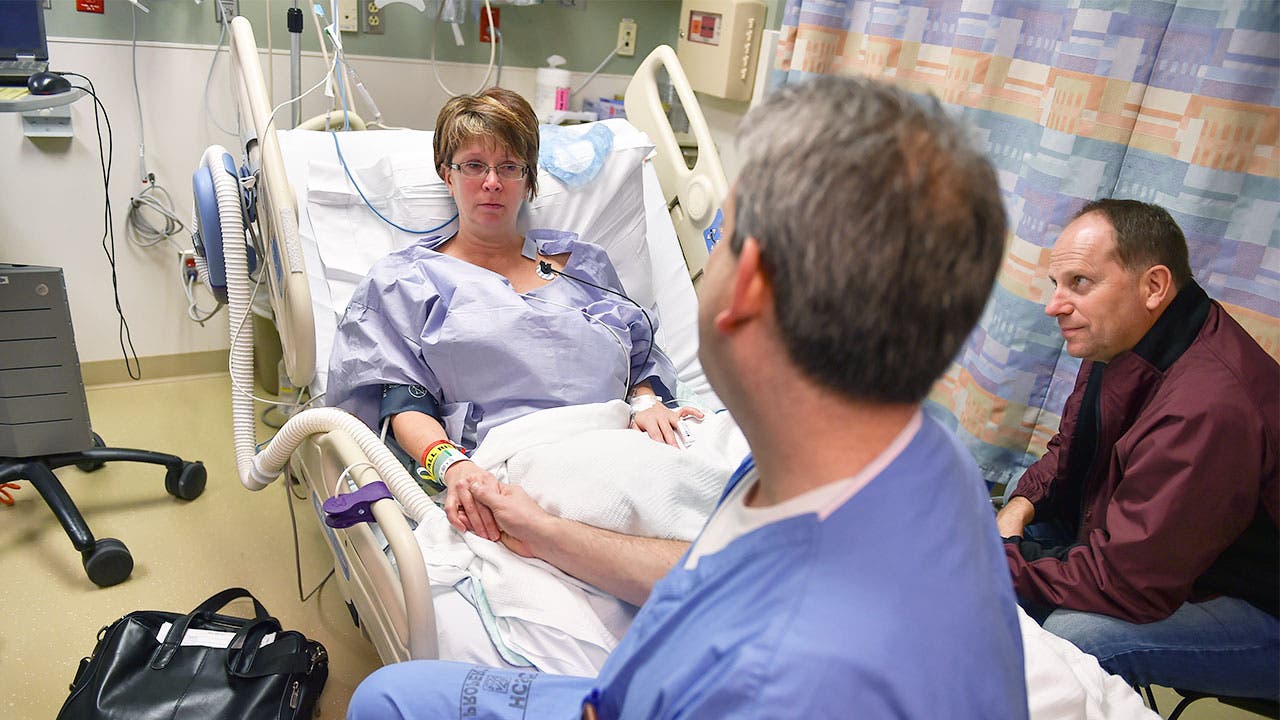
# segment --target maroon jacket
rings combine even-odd
[[[1036,544],[1011,537],[1004,546],[1018,596],[1036,603],[1105,614],[1133,622],[1151,622],[1167,617],[1183,603],[1223,594],[1243,598],[1276,616],[1280,608],[1280,366],[1195,282],[1183,288],[1138,346],[1106,363],[1084,362],[1064,410],[1059,432],[1049,443],[1047,453],[1024,473],[1011,497],[1024,496],[1036,506],[1035,522],[1056,521],[1075,531],[1076,545],[1045,553]]]

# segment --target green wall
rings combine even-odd
[[[591,72],[615,47],[619,19],[630,18],[638,22],[636,57],[615,57],[600,72],[611,74],[631,75],[644,57],[658,44],[676,45],[680,0],[586,0],[584,9],[560,7],[559,0],[545,0],[541,5],[523,6],[493,3],[500,11],[499,26],[503,33],[503,67],[542,67],[550,54],[565,56],[567,70]],[[384,34],[343,33],[343,44],[349,54],[425,59],[430,57],[436,0],[425,0],[428,9],[423,13],[404,3],[393,3],[382,8]],[[136,12],[137,40],[215,45],[218,41],[221,27],[215,21],[214,0],[204,0],[199,6],[192,0],[142,0],[151,13]],[[49,36],[131,40],[135,10],[127,0],[105,0],[104,14],[76,12],[74,0],[52,0],[52,8],[45,12]],[[293,0],[239,0],[240,12],[252,22],[259,46],[266,47],[266,12],[271,11],[272,47],[288,52],[290,42],[285,25],[285,14]],[[438,28],[436,55],[439,60],[487,64],[490,45],[478,42],[479,24],[469,19],[462,28],[465,46],[456,47],[451,29],[443,23]],[[308,15],[302,35],[303,51],[319,50],[313,22]],[[779,28],[782,0],[767,0],[767,27]],[[305,11],[312,3],[300,0],[297,4]],[[329,0],[320,0],[328,13]]]

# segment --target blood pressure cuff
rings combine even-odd
[[[388,384],[383,386],[383,396],[380,404],[379,425],[390,416],[407,411],[418,411],[429,415],[443,424],[438,404],[423,386]],[[404,450],[395,439],[394,431],[388,427],[386,445],[411,475],[417,472],[417,460]]]
[[[425,388],[417,385],[408,385],[388,384],[383,386],[383,394],[380,405],[379,420],[384,420],[389,416],[408,411],[417,411],[428,415],[443,423],[442,417],[438,403]]]

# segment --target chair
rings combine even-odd
[[[133,568],[133,560],[126,546],[119,540],[112,538],[95,539],[74,502],[52,470],[71,465],[90,473],[109,461],[130,461],[162,465],[166,466],[165,487],[170,494],[183,500],[191,500],[203,493],[208,473],[200,461],[188,462],[177,456],[143,450],[105,447],[101,437],[93,433],[94,447],[86,450],[27,458],[0,458],[0,483],[22,480],[30,481],[59,521],[76,549],[81,552],[83,565],[90,580],[101,587],[116,585],[129,577]]]
[[[1192,703],[1205,699],[1217,699],[1220,703],[1233,707],[1255,713],[1264,717],[1280,720],[1280,702],[1268,699],[1236,697],[1217,695],[1190,690],[1174,688],[1174,692],[1180,696],[1180,700],[1166,720],[1177,720]],[[1141,688],[1146,697],[1148,706],[1155,712],[1159,712],[1150,686]]]
[[[101,437],[91,431],[61,268],[0,264],[0,400],[0,483],[27,479],[35,487],[64,528],[74,547],[81,552],[84,568],[91,582],[104,587],[121,583],[132,573],[133,559],[123,543],[113,538],[95,539],[78,509],[53,471],[71,464],[88,473],[111,461],[129,461],[165,465],[165,490],[183,500],[198,498],[205,488],[207,473],[201,461],[188,462],[177,456],[141,450],[106,447]]]

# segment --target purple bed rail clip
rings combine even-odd
[[[361,522],[373,522],[374,518],[371,511],[371,505],[378,500],[394,498],[392,494],[383,481],[376,481],[364,486],[353,492],[332,497],[325,500],[322,507],[326,515],[324,520],[327,526],[335,528],[346,528]]]

